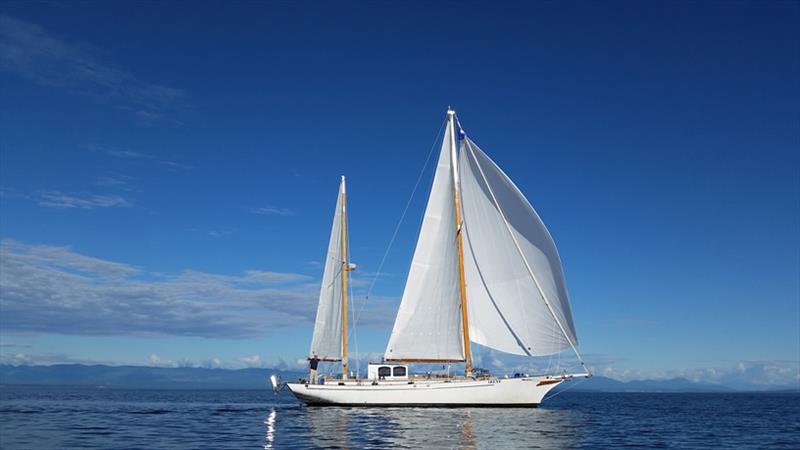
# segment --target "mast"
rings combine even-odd
[[[341,176],[341,181],[342,190],[341,199],[341,246],[342,266],[341,270],[342,274],[342,346],[342,374],[343,380],[348,380],[347,344],[348,332],[347,319],[348,297],[348,274],[349,268],[347,250],[347,230],[346,207],[346,190],[345,177]]]
[[[457,162],[455,126],[454,121],[455,111],[448,107],[448,126],[451,132],[451,163],[453,174],[453,185],[454,197],[457,253],[458,257],[459,285],[461,316],[465,362],[465,377],[472,377],[473,368],[470,344],[465,277],[463,256],[462,229],[462,219]]]

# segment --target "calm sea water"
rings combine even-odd
[[[486,448],[497,449],[524,448],[751,448],[800,449],[800,395],[780,394],[610,394],[567,392],[556,396],[537,409],[415,409],[307,408],[297,403],[286,391],[276,398],[270,391],[186,391],[11,387],[0,387],[0,446],[4,449],[87,448],[164,449],[213,448]]]

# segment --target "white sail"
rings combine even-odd
[[[344,178],[340,185],[329,243],[324,266],[324,271],[320,293],[314,331],[309,356],[315,355],[322,360],[340,360],[342,356],[342,277],[342,202],[344,183]]]
[[[465,234],[465,272],[467,287],[470,341],[511,354],[538,356],[556,353],[570,347],[566,334],[575,346],[577,341],[560,259],[552,238],[536,212],[521,192],[499,167],[469,139],[462,140],[459,164]],[[561,327],[553,318],[554,313],[558,317]],[[539,289],[543,292],[550,308],[546,304]]]
[[[451,141],[454,137],[452,121],[449,120],[442,145],[434,179],[418,240],[402,299],[389,342],[384,356],[388,360],[396,359],[417,360],[464,360],[460,312],[458,262],[457,258],[454,198],[454,178],[451,151]]]

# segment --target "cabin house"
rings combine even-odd
[[[368,368],[368,379],[375,381],[383,380],[390,381],[404,381],[408,380],[408,366],[400,364],[380,363],[369,363]]]

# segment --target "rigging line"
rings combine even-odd
[[[550,354],[548,358],[548,360],[547,369],[545,373],[551,373],[552,366],[554,358],[554,354]],[[556,332],[555,328],[556,326],[555,322],[553,322],[551,331],[552,339],[551,343],[555,346],[556,342]],[[557,367],[556,365],[556,369],[557,371]]]
[[[480,270],[472,243],[471,239],[467,238],[467,247],[477,270],[478,275],[488,297],[502,321],[515,340],[517,344],[527,356],[533,356],[530,351],[521,340],[516,332],[512,327],[505,315],[498,305],[494,295],[490,291],[482,271]],[[469,231],[467,226],[461,229],[464,229],[469,238]],[[464,218],[462,215],[462,222],[464,222]]]
[[[557,342],[558,336],[557,326],[554,320],[552,324],[551,335],[552,339],[551,343],[555,348],[558,344],[558,340]],[[555,365],[554,370],[557,371],[561,369],[560,362],[561,352],[556,353],[558,354],[552,355],[551,353],[551,358],[555,360]]]
[[[356,369],[357,378],[360,373],[360,355],[358,343],[357,329],[355,325],[355,312],[352,282],[348,283],[348,290],[350,306],[354,306],[350,310],[351,316],[353,320],[352,328],[352,332],[355,349],[356,359]],[[348,234],[347,245],[347,253],[348,259],[346,262],[348,271],[349,269],[349,265],[352,260],[351,245],[351,240],[349,239],[350,233],[350,213],[345,217]],[[350,333],[348,329],[348,336]],[[352,281],[352,275],[350,280]]]
[[[560,359],[562,352],[558,352],[557,354],[556,369],[557,370],[559,370],[561,368],[560,363]],[[582,360],[581,363],[583,363]]]
[[[585,367],[585,364],[572,340],[567,333],[551,306],[545,294],[524,254],[498,201],[485,175],[481,166],[476,157],[470,140],[466,137],[466,147],[476,165],[498,211],[512,240],[515,245],[524,264],[539,293],[548,309],[561,330],[565,338],[570,345],[581,365]]]
[[[383,256],[373,279],[368,289],[357,315],[354,319],[354,327],[361,315],[367,300],[371,294],[374,287],[384,265],[402,224],[411,204],[417,190],[436,147],[436,145],[447,121],[445,120],[440,126],[424,164],[419,174],[410,196],[407,202],[393,233],[386,250]]]
[[[561,394],[562,393],[572,389],[578,386],[584,382],[588,380],[588,378],[580,378],[582,379],[574,380],[572,380],[576,383],[572,385],[559,391],[548,397],[546,397],[547,401]],[[543,397],[542,402],[546,399],[544,398]]]

